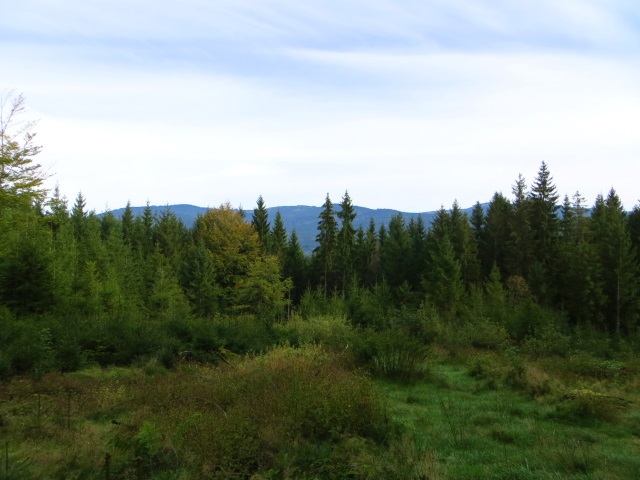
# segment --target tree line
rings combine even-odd
[[[162,322],[174,337],[198,335],[184,331],[184,319],[209,319],[222,316],[247,316],[266,326],[318,304],[341,300],[352,323],[375,327],[380,311],[430,309],[450,321],[465,318],[473,304],[485,301],[530,302],[563,315],[568,325],[592,328],[620,336],[636,334],[640,309],[640,205],[627,214],[615,190],[597,197],[591,207],[579,193],[561,201],[551,174],[544,161],[530,187],[521,175],[514,182],[511,199],[495,192],[486,209],[478,202],[468,216],[455,201],[450,209],[441,208],[429,226],[418,217],[407,222],[399,213],[386,224],[354,228],[355,210],[348,192],[335,205],[327,194],[318,221],[317,246],[311,255],[304,255],[295,230],[288,232],[278,211],[271,225],[264,199],[260,195],[250,219],[227,203],[210,209],[189,228],[168,208],[156,217],[148,205],[140,217],[134,217],[130,203],[119,218],[109,211],[100,216],[87,210],[85,196],[80,192],[71,206],[57,187],[50,194],[41,188],[45,176],[33,159],[40,149],[33,144],[32,124],[18,123],[11,115],[0,123],[0,319],[4,325],[31,325],[24,331],[41,338],[40,348],[45,350],[51,331],[37,327],[39,319],[58,318],[57,349],[68,348],[71,359],[88,350],[118,356],[112,338],[135,325],[133,336],[149,331],[154,322]],[[78,347],[76,336],[66,326],[101,325],[101,330]],[[9,105],[12,116],[20,114],[24,106],[22,96]],[[10,329],[6,327],[0,341],[9,342]],[[374,302],[378,309],[363,308]]]

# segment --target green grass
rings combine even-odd
[[[640,363],[631,358],[605,362],[583,356],[532,360],[513,352],[464,351],[454,358],[434,348],[424,367],[424,376],[412,382],[374,379],[354,365],[347,352],[336,353],[314,344],[301,347],[274,347],[265,354],[232,358],[232,365],[183,364],[169,371],[152,360],[135,368],[91,368],[68,374],[47,374],[40,379],[16,378],[0,388],[0,480],[57,479],[107,479],[107,451],[111,479],[219,479],[226,478],[281,479],[384,479],[397,480],[482,479],[640,479],[640,389]]]
[[[422,454],[432,459],[433,471],[428,478],[475,479],[593,478],[616,479],[639,478],[640,465],[637,409],[610,418],[586,420],[565,415],[561,407],[565,400],[550,397],[536,400],[529,394],[509,388],[502,384],[488,388],[485,380],[471,377],[469,368],[462,365],[441,364],[433,367],[430,379],[411,385],[403,385],[387,382],[377,383],[389,399],[392,416]]]

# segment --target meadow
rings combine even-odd
[[[184,357],[168,367],[155,355],[128,367],[88,365],[78,371],[15,377],[3,384],[0,396],[0,479],[378,479],[501,479],[567,478],[582,479],[636,479],[640,470],[640,389],[640,360],[632,353],[612,353],[595,333],[571,336],[568,350],[551,354],[527,344],[477,347],[467,340],[475,333],[441,326],[429,346],[396,328],[376,331],[354,327],[341,315],[324,315],[306,318],[296,317],[268,328],[239,322],[234,327],[259,337],[269,330],[279,341],[256,352],[238,355],[221,348],[205,361]]]

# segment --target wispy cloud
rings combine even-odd
[[[637,189],[627,173],[640,156],[640,146],[635,127],[640,121],[640,6],[622,0],[602,1],[412,0],[312,0],[305,2],[286,0],[190,0],[183,2],[119,0],[82,2],[26,0],[4,6],[0,26],[3,72],[0,85],[24,91],[35,114],[41,117],[39,138],[46,148],[41,158],[52,164],[62,188],[72,196],[81,189],[96,209],[133,202],[217,204],[227,200],[249,206],[261,192],[270,204],[321,203],[327,190],[337,199],[347,187],[358,204],[412,210],[432,209],[458,198],[463,205],[488,199],[496,188],[508,193],[518,171],[532,177],[542,159],[549,163],[563,194],[581,188],[589,198],[615,184],[628,205],[636,201]]]

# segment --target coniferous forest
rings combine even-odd
[[[542,163],[530,182],[515,174],[512,193],[495,192],[486,208],[478,202],[469,217],[457,203],[439,210],[431,224],[397,215],[387,224],[354,228],[354,204],[347,191],[336,204],[326,195],[318,223],[315,251],[305,256],[294,230],[288,231],[279,214],[271,224],[261,195],[250,218],[229,204],[210,209],[187,228],[168,208],[156,217],[148,206],[143,216],[134,217],[129,204],[121,217],[88,211],[83,193],[70,202],[57,190],[43,190],[44,175],[36,160],[39,150],[29,125],[14,130],[11,115],[1,122],[0,221],[0,479],[29,478],[270,478],[634,478],[638,472],[640,352],[640,204],[628,212],[614,189],[594,199],[558,193],[549,165]],[[25,105],[19,96],[11,104],[17,117]]]

